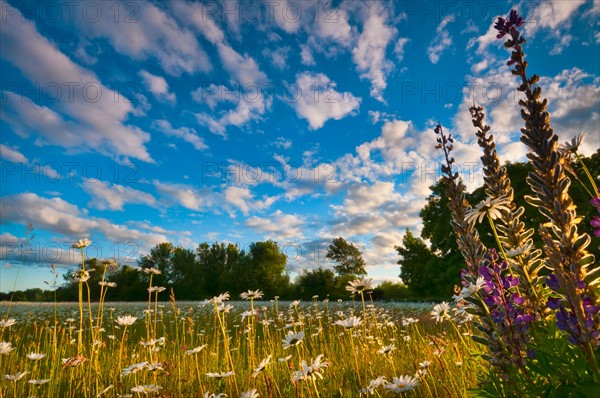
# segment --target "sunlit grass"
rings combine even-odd
[[[447,319],[440,324],[430,320],[431,304],[378,304],[355,302],[326,302],[229,301],[217,298],[207,302],[157,302],[153,294],[149,303],[114,303],[85,305],[81,315],[79,304],[12,304],[10,317],[16,319],[14,324],[0,329],[0,341],[10,343],[13,349],[0,356],[1,397],[62,397],[131,396],[208,397],[222,393],[230,397],[343,397],[404,395],[429,397],[466,396],[469,388],[475,387],[475,376],[483,372],[476,345],[461,334],[470,335],[470,326]],[[286,348],[284,342],[289,331],[302,337]],[[127,315],[138,318],[130,325],[116,320]],[[44,354],[40,359],[29,359],[26,354]],[[1,313],[6,314],[7,304],[0,304]],[[84,319],[83,331],[79,332],[80,316]],[[359,323],[345,322],[355,316]]]

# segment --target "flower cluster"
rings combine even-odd
[[[580,295],[583,308],[583,322],[578,321],[577,313],[573,310],[574,306],[570,301],[568,295],[563,296],[566,298],[552,297],[548,298],[546,305],[549,309],[556,310],[556,324],[559,329],[568,333],[568,340],[572,345],[592,343],[596,348],[600,343],[600,330],[594,327],[594,317],[600,310],[600,306],[594,304],[589,296],[585,294],[587,283],[574,276],[576,283],[576,290]],[[562,293],[559,278],[556,274],[552,273],[547,277],[546,282],[549,288],[556,293]]]
[[[590,224],[595,228],[594,232],[593,232],[596,237],[600,238],[600,216],[592,216],[592,221],[591,219]],[[600,189],[598,189],[597,194],[598,195],[594,197],[590,200],[590,204],[597,209],[597,210],[600,215]],[[599,244],[599,248],[600,250],[600,246]]]
[[[499,257],[494,249],[490,249],[486,256],[487,264],[480,267],[479,274],[484,280],[480,291],[481,298],[489,310],[490,317],[493,324],[491,329],[495,331],[490,342],[490,350],[495,357],[491,362],[506,370],[508,364],[524,369],[526,363],[526,357],[529,327],[533,319],[524,307],[524,300],[517,291],[519,284],[519,279],[508,272],[508,264],[504,261],[499,261]]]
[[[524,20],[518,15],[517,11],[513,9],[510,13],[508,19],[503,18],[499,17],[494,27],[499,32],[496,37],[499,39],[503,38],[507,34],[512,34],[514,30],[518,27],[520,27],[524,24]]]

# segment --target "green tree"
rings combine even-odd
[[[326,257],[336,262],[338,264],[333,266],[339,276],[348,275],[353,276],[366,275],[365,266],[365,262],[359,249],[355,247],[352,243],[348,243],[345,239],[339,237],[333,239],[332,244],[329,245]]]
[[[147,282],[142,279],[142,274],[138,268],[135,268],[128,265],[124,265],[115,272],[108,276],[108,280],[117,284],[117,288],[111,288],[107,296],[107,301],[142,301],[147,299]]]
[[[173,243],[165,242],[157,245],[151,249],[149,255],[142,255],[138,261],[138,266],[142,269],[155,268],[161,271],[161,275],[153,275],[153,286],[173,287],[176,277],[176,273],[173,267],[172,258],[174,251]]]
[[[405,285],[401,283],[394,283],[390,281],[384,281],[376,288],[383,291],[383,296],[385,300],[396,300],[394,301],[404,300],[408,299],[411,295],[409,288]]]
[[[250,271],[247,281],[247,286],[242,290],[249,289],[262,289],[267,297],[271,297],[282,294],[289,288],[289,277],[286,273],[286,265],[287,257],[280,249],[276,242],[269,240],[265,242],[256,242],[251,244],[248,251],[247,269]]]
[[[203,241],[196,250],[196,255],[198,266],[203,278],[203,291],[210,297],[215,296],[224,292],[223,287],[221,285],[226,276],[227,262],[227,249],[224,243],[214,243],[211,245]]]
[[[311,299],[314,295],[318,295],[322,299],[326,298],[336,289],[336,278],[333,271],[320,267],[311,271],[304,270],[297,278],[295,282],[296,297],[304,299]]]
[[[400,276],[403,282],[410,290],[413,295],[420,297],[434,296],[438,294],[436,279],[436,262],[440,261],[437,256],[433,254],[429,248],[422,239],[415,237],[409,229],[407,229],[402,241],[402,245],[394,247],[401,257],[398,263],[401,268]]]
[[[196,300],[203,297],[203,275],[196,260],[196,256],[193,250],[187,249],[180,247],[176,247],[173,251],[171,259],[173,274],[173,283],[178,299],[191,300]]]

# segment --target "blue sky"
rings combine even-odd
[[[342,236],[363,250],[369,275],[378,281],[398,279],[396,246],[407,228],[420,233],[419,213],[439,172],[440,154],[435,152],[433,126],[438,121],[457,138],[455,155],[470,189],[481,184],[479,155],[467,108],[474,102],[485,106],[503,160],[524,160],[525,149],[518,141],[521,123],[514,81],[505,65],[508,55],[492,29],[495,18],[517,7],[528,21],[524,28],[530,72],[539,74],[544,94],[549,99],[553,125],[563,142],[583,131],[587,133],[582,152],[590,154],[600,146],[600,3],[583,1],[499,2],[260,1],[167,2],[128,1],[24,2],[1,1],[0,68],[1,72],[0,151],[2,174],[0,214],[0,291],[45,286],[53,262],[62,273],[78,261],[69,244],[83,236],[92,239],[89,256],[112,257],[129,265],[155,245],[166,240],[191,249],[200,242],[226,241],[245,246],[256,240],[274,239],[286,250],[291,275],[305,269],[330,266],[323,254],[332,237]],[[27,224],[34,225],[34,239],[23,246]]]

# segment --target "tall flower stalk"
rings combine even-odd
[[[556,314],[558,327],[560,327],[564,313],[568,313],[569,321],[575,323],[567,331],[570,335],[570,342],[580,347],[594,370],[597,380],[600,381],[600,372],[596,363],[595,350],[600,344],[600,316],[597,312],[589,317],[589,307],[596,308],[600,302],[597,286],[599,278],[588,271],[589,266],[594,263],[594,256],[585,250],[591,240],[587,234],[578,232],[577,224],[582,220],[577,214],[575,206],[568,192],[570,181],[564,170],[565,154],[558,149],[558,137],[553,131],[547,106],[548,100],[541,97],[541,89],[538,75],[528,76],[523,46],[526,42],[518,29],[525,23],[515,10],[511,10],[509,18],[499,18],[495,26],[498,31],[498,38],[508,37],[504,44],[506,48],[512,50],[510,59],[507,64],[514,67],[510,72],[522,81],[517,90],[525,95],[525,99],[520,99],[521,115],[526,125],[522,130],[521,140],[529,149],[527,156],[533,166],[534,171],[529,173],[527,181],[535,195],[527,197],[529,203],[537,208],[548,219],[548,223],[540,226],[539,230],[545,244],[546,264],[552,272],[558,284],[555,292],[560,300],[559,310]]]
[[[490,220],[494,233],[499,235],[497,239],[499,247],[505,255],[505,260],[509,262],[510,268],[520,279],[520,292],[525,300],[525,305],[533,310],[539,317],[543,311],[541,305],[542,277],[538,274],[544,266],[541,256],[541,250],[534,249],[532,237],[534,232],[533,228],[526,229],[524,224],[520,219],[525,210],[522,206],[517,207],[514,201],[514,191],[507,173],[506,167],[501,167],[493,135],[489,134],[491,127],[485,123],[485,116],[483,107],[474,105],[469,109],[473,125],[477,130],[478,145],[484,150],[481,158],[483,167],[483,176],[486,195],[493,200],[504,199],[504,204],[508,209],[500,212],[497,224]]]
[[[83,346],[83,320],[84,316],[83,311],[83,283],[86,283],[89,278],[89,273],[85,267],[85,248],[92,243],[89,239],[85,238],[75,242],[72,246],[72,248],[81,250],[81,269],[74,274],[74,281],[78,283],[79,319],[78,348],[78,354],[80,354]],[[91,303],[89,293],[89,285],[88,288],[88,302],[90,314],[90,328],[93,327],[92,323],[93,321],[91,317]]]
[[[445,193],[449,200],[448,206],[451,212],[451,224],[455,232],[458,247],[466,261],[470,274],[476,278],[478,267],[486,253],[486,249],[479,237],[478,231],[466,219],[466,213],[472,209],[465,197],[465,186],[459,177],[458,172],[453,172],[453,166],[455,159],[449,154],[453,149],[453,144],[454,140],[450,134],[446,136],[440,124],[435,127],[434,132],[438,135],[436,148],[444,151],[446,165],[442,165],[443,178],[446,186]]]

